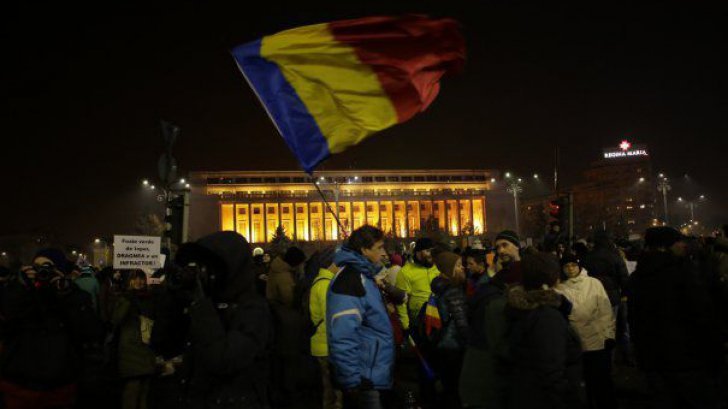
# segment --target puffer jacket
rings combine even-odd
[[[175,290],[170,288],[159,308],[152,334],[152,347],[165,358],[182,355],[182,363],[173,376],[160,379],[160,388],[153,386],[151,392],[158,407],[247,409],[264,407],[267,403],[268,356],[272,339],[271,314],[266,301],[256,293],[251,249],[245,238],[234,232],[218,232],[182,246],[174,262],[183,266],[190,262],[213,266],[216,278],[215,285],[205,290],[204,297],[195,301],[185,309],[182,295],[176,295]]]
[[[544,290],[525,290],[521,285],[508,289],[508,303],[506,313],[510,321],[509,336],[509,347],[512,364],[510,402],[509,407],[520,409],[544,409],[579,408],[583,404],[581,386],[581,367],[580,363],[581,351],[579,340],[561,311],[562,297],[552,289]]]
[[[310,291],[309,310],[311,322],[316,328],[316,333],[312,336],[310,341],[311,355],[315,357],[328,357],[328,350],[326,326],[325,320],[326,316],[326,304],[327,293],[331,282],[334,277],[333,273],[327,269],[321,268],[318,274],[314,280]]]
[[[579,275],[557,285],[556,290],[565,296],[573,305],[569,319],[574,329],[579,336],[584,351],[596,351],[604,349],[604,344],[607,339],[615,339],[615,332],[616,320],[608,297],[601,282],[593,277],[589,277],[586,270],[582,269]]]
[[[378,390],[386,390],[391,388],[395,351],[392,328],[382,296],[374,280],[379,268],[359,254],[345,246],[335,254],[334,263],[342,269],[336,276],[331,284],[327,297],[326,319],[329,350],[329,361],[333,366],[337,382],[344,390],[360,387],[369,387]]]
[[[408,262],[399,272],[396,277],[396,287],[404,291],[408,297],[407,303],[396,307],[403,329],[407,330],[410,326],[410,322],[415,320],[417,315],[422,307],[428,300],[431,294],[431,283],[440,273],[435,266],[428,268],[413,262]]]
[[[433,280],[431,285],[432,291],[437,300],[438,310],[444,326],[441,338],[437,346],[438,349],[452,350],[463,350],[468,339],[468,324],[466,306],[466,298],[462,286],[454,285],[441,276]]]

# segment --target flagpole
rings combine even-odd
[[[321,197],[328,210],[332,215],[336,221],[339,227],[343,234],[344,238],[347,238],[348,236],[347,232],[340,220],[337,213],[333,212],[330,205],[321,189],[313,176],[313,173],[310,173],[313,179],[313,184]],[[337,239],[338,241],[338,234]]]

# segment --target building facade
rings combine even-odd
[[[270,243],[279,225],[284,228],[287,236],[299,241],[334,241],[342,238],[354,229],[367,224],[377,226],[394,237],[413,237],[430,222],[452,236],[483,234],[488,231],[487,218],[488,194],[497,175],[491,170],[401,170],[394,171],[370,170],[366,171],[321,171],[313,178],[302,172],[289,171],[273,172],[195,172],[191,175],[193,194],[190,212],[192,236],[200,236],[212,229],[235,231],[246,237],[251,243]]]
[[[658,223],[656,216],[656,179],[653,174],[650,156],[647,147],[643,145],[633,145],[623,140],[618,146],[604,149],[602,158],[592,163],[589,169],[584,172],[584,182],[574,185],[572,189],[574,201],[575,227],[576,236],[588,237],[596,229],[606,229],[621,237],[643,233],[645,229]]]

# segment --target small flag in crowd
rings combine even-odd
[[[442,330],[442,324],[440,316],[436,298],[432,295],[431,295],[426,305],[424,321],[425,325],[425,334],[429,337],[433,332],[433,330]]]
[[[284,31],[234,48],[232,54],[245,77],[258,96],[278,130],[307,173],[311,173],[318,164],[332,154],[341,152],[376,132],[406,121],[429,106],[438,94],[440,78],[446,73],[462,66],[465,56],[464,41],[456,21],[448,19],[433,19],[425,16],[411,15],[402,17],[372,17],[305,26]]]

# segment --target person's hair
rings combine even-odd
[[[125,280],[126,288],[129,288],[131,286],[131,282],[136,279],[143,279],[145,283],[147,278],[146,274],[144,271],[140,270],[136,269],[138,270],[131,270]]]
[[[557,257],[549,253],[536,253],[534,254],[526,254],[523,258],[521,263],[522,275],[522,283],[524,288],[528,290],[533,289],[538,289],[545,285],[552,288],[557,282],[562,270]]]
[[[467,258],[473,258],[474,261],[478,264],[482,264],[486,266],[487,266],[487,255],[485,251],[483,250],[475,249],[471,249],[466,252],[465,257],[465,261],[467,261]]]
[[[347,247],[361,254],[363,249],[368,249],[374,246],[374,244],[384,238],[384,234],[382,230],[373,226],[365,225],[352,232],[352,233],[347,242]]]

